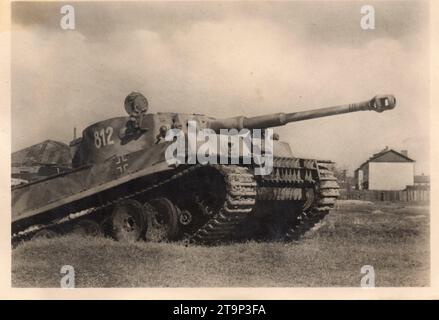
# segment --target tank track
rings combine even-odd
[[[337,179],[329,168],[329,163],[317,162],[319,176],[319,180],[316,187],[316,198],[312,205],[301,212],[297,219],[288,223],[288,230],[285,235],[286,240],[297,240],[319,223],[329,212],[334,206],[339,194],[339,186],[337,182]]]
[[[268,207],[270,211],[280,210],[281,215],[281,230],[275,231],[281,234],[276,235],[276,240],[297,240],[322,220],[334,206],[335,202],[339,195],[339,187],[336,178],[330,168],[333,162],[293,158],[273,158],[273,172],[267,176],[263,176],[258,179],[258,195],[257,200],[269,203],[288,203],[291,205],[284,205],[281,210],[269,205]],[[292,208],[292,203],[301,203],[301,206]],[[261,237],[271,239],[271,235],[266,235],[262,234]],[[262,216],[273,214],[273,212],[263,212]]]
[[[297,200],[298,195],[295,191],[301,183],[305,183],[317,190],[316,199],[307,205],[297,218],[288,221],[288,229],[285,235],[285,239],[297,239],[323,218],[333,206],[338,195],[338,185],[334,176],[328,167],[328,163],[300,159],[280,158],[274,158],[274,173],[264,179],[273,185],[269,186],[257,181],[250,168],[236,165],[214,165],[210,166],[222,175],[226,186],[226,195],[222,207],[214,213],[211,218],[192,234],[186,236],[185,240],[197,243],[214,243],[232,240],[236,227],[253,214],[259,200],[272,200],[276,201],[289,200]],[[105,202],[101,205],[76,212],[66,215],[62,218],[44,225],[35,225],[12,235],[12,243],[30,237],[40,230],[72,222],[79,218],[91,215],[115,204],[120,201],[137,197],[149,192],[155,191],[178,179],[184,178],[196,170],[207,166],[195,165],[184,169],[165,180],[114,200]],[[294,185],[296,188],[284,186]],[[311,173],[314,169],[315,173]]]
[[[216,166],[224,177],[227,193],[225,202],[222,208],[203,226],[190,237],[190,241],[205,243],[220,242],[232,239],[233,232],[239,224],[249,216],[253,212],[256,202],[256,191],[257,185],[253,174],[249,173],[248,168],[234,165]]]

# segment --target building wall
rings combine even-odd
[[[401,190],[405,189],[407,185],[414,185],[414,162],[369,162],[369,190]]]

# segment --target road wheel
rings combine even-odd
[[[118,203],[114,208],[111,217],[110,222],[112,227],[111,232],[112,237],[118,241],[127,242],[132,242],[136,241],[140,239],[144,236],[145,229],[145,225],[143,220],[142,205],[138,201],[132,200],[126,200]]]
[[[57,237],[58,235],[55,231],[47,229],[43,229],[39,231],[32,236],[32,240],[39,239],[49,239]]]
[[[172,204],[172,202],[166,198],[158,198],[144,204],[146,218],[148,226],[147,228],[146,239],[152,241],[160,242],[161,241],[173,240],[177,238],[179,234],[179,225],[178,208]]]
[[[74,226],[73,229],[73,233],[84,236],[88,236],[97,237],[102,235],[103,233],[101,228],[99,224],[96,222],[92,220],[88,219],[78,221]]]

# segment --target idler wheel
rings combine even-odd
[[[112,227],[111,232],[112,237],[117,240],[124,242],[133,242],[138,240],[142,238],[144,234],[145,230],[145,225],[143,219],[143,210],[142,206],[138,201],[134,200],[125,200],[118,203],[114,208],[111,216],[110,221]]]
[[[41,239],[51,239],[57,237],[58,235],[55,231],[47,229],[43,229],[37,232],[32,236],[32,240]]]
[[[178,209],[173,205],[171,201],[166,198],[158,198],[144,204],[145,213],[148,226],[147,228],[146,239],[152,241],[158,242],[176,239],[179,233],[179,229],[178,225],[179,221]]]
[[[74,233],[79,235],[95,237],[101,236],[103,233],[101,228],[99,224],[95,221],[89,219],[85,219],[79,221],[74,225],[73,230]]]
[[[182,210],[184,211],[180,212],[179,218],[179,222],[183,225],[185,226],[189,225],[192,221],[192,216],[190,212],[186,210]]]

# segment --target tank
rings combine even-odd
[[[35,181],[12,186],[12,244],[40,237],[52,237],[72,232],[84,235],[108,235],[119,241],[186,241],[210,244],[249,239],[280,240],[297,240],[321,220],[333,207],[339,194],[337,179],[331,170],[332,162],[327,160],[307,159],[295,157],[289,145],[269,130],[263,130],[259,137],[257,129],[268,129],[294,122],[361,111],[383,112],[394,108],[397,100],[391,95],[380,95],[363,102],[292,113],[279,113],[254,117],[236,117],[220,119],[198,114],[168,113],[148,113],[148,101],[141,93],[133,92],[126,97],[124,105],[128,115],[104,120],[93,124],[84,129],[81,136],[70,142],[71,162],[72,166],[69,170]],[[205,146],[202,152],[211,162],[193,161],[193,146],[198,151]],[[191,137],[193,125],[209,133],[201,137]],[[226,142],[215,149],[206,148],[207,141],[219,142],[213,137]],[[250,157],[258,151],[265,157],[265,165],[270,164],[264,172],[261,157]],[[253,135],[254,140],[236,139]]]

